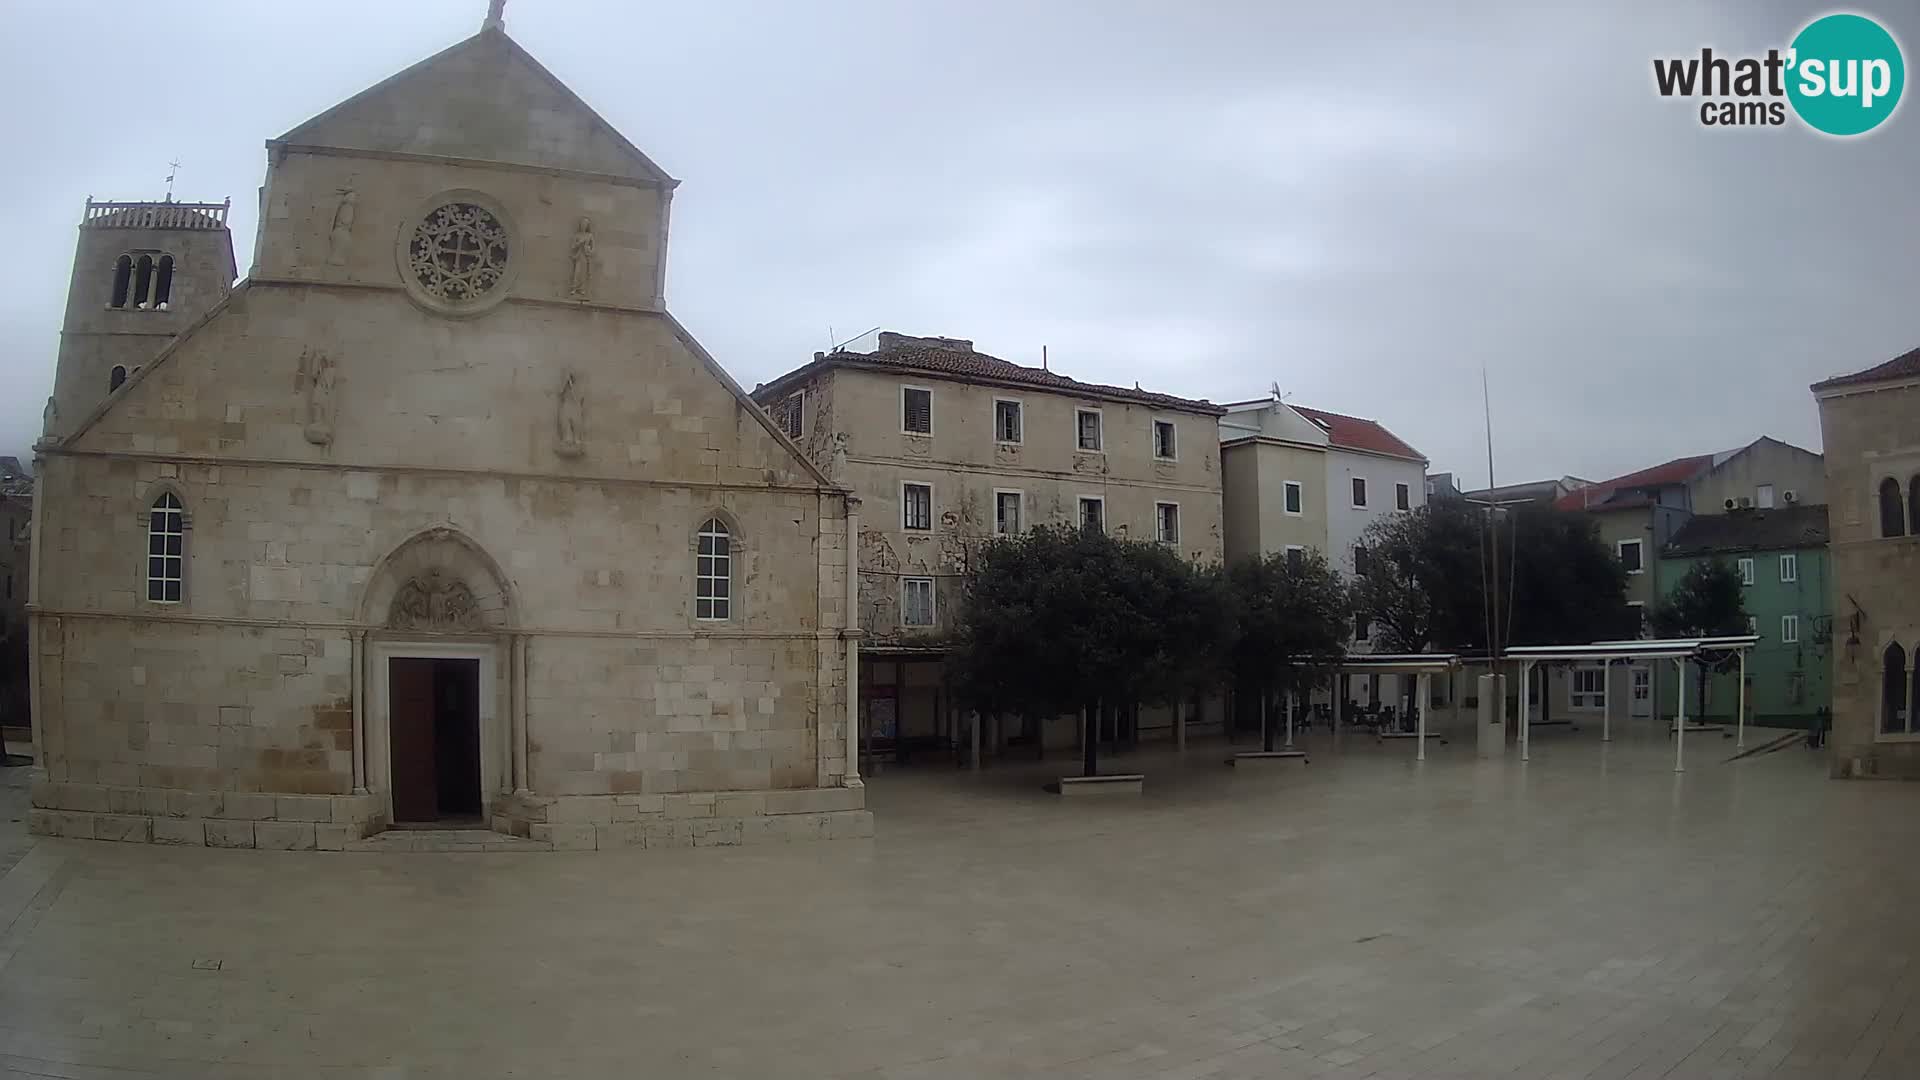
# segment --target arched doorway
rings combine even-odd
[[[363,682],[369,707],[363,713],[367,781],[371,790],[387,796],[391,820],[397,825],[478,825],[485,821],[494,798],[511,790],[515,773],[512,733],[514,605],[510,585],[494,560],[470,538],[451,528],[436,528],[409,538],[375,568],[363,595],[360,614],[367,631]]]

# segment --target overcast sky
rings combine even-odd
[[[1910,101],[1875,135],[1841,142],[1798,128],[1703,129],[1693,106],[1655,96],[1649,61],[1700,49],[1764,53],[1831,5],[1788,2],[1541,4],[1533,0],[1457,4],[1040,0],[512,0],[509,33],[676,178],[668,305],[749,388],[870,327],[972,338],[982,351],[1033,364],[1047,345],[1056,369],[1077,377],[1223,401],[1262,396],[1275,381],[1298,403],[1376,418],[1474,487],[1486,478],[1479,372],[1490,373],[1500,481],[1573,474],[1599,479],[1675,456],[1740,446],[1763,434],[1819,449],[1811,380],[1871,365],[1920,344],[1920,106]],[[0,178],[11,248],[0,281],[0,453],[26,453],[40,426],[84,198],[158,198],[176,156],[180,199],[234,199],[233,232],[245,272],[267,139],[478,28],[485,0],[182,0],[124,11],[63,0],[8,0],[0,63],[8,164]],[[1907,3],[1865,7],[1902,38],[1913,65],[1920,22]]]

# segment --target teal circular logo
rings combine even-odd
[[[1885,121],[1896,110],[1904,85],[1904,63],[1900,47],[1890,33],[1873,20],[1860,15],[1846,13],[1823,16],[1804,27],[1791,43],[1787,93],[1793,108],[1803,121],[1818,131],[1835,136],[1851,136],[1867,133]]]

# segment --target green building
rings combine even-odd
[[[1812,728],[1830,710],[1831,634],[1827,506],[1791,505],[1769,509],[1738,509],[1722,514],[1694,516],[1678,529],[1660,555],[1662,592],[1668,594],[1693,564],[1718,559],[1734,564],[1744,578],[1744,606],[1760,642],[1747,654],[1747,722],[1765,726]],[[1709,677],[1705,706],[1699,701],[1697,676],[1688,669],[1688,719],[1733,723],[1738,700],[1737,670]],[[1662,713],[1672,717],[1677,707],[1676,680],[1661,678]]]

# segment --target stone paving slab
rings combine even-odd
[[[1797,747],[1726,764],[1732,745],[1703,737],[1677,776],[1664,733],[1629,730],[1607,746],[1593,732],[1535,734],[1532,763],[1478,759],[1460,738],[1416,766],[1411,744],[1309,737],[1310,770],[1233,770],[1220,742],[1112,758],[1111,768],[1147,774],[1145,794],[1125,800],[1063,800],[1040,789],[1067,760],[1005,764],[985,772],[893,770],[869,783],[876,837],[796,846],[577,853],[416,853],[387,859],[44,840],[0,884],[32,871],[31,917],[0,922],[0,1076],[423,1078],[609,1076],[1339,1078],[1913,1077],[1920,1074],[1920,785],[1828,781],[1823,761]]]

